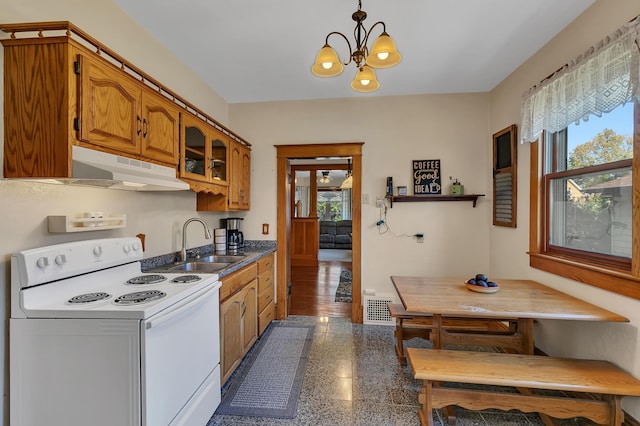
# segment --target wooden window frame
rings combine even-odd
[[[610,260],[603,260],[598,256],[577,256],[571,252],[548,247],[548,226],[546,219],[549,207],[547,202],[548,180],[543,175],[544,149],[539,149],[539,142],[532,142],[530,146],[530,189],[529,258],[531,267],[619,294],[625,296],[640,300],[640,244],[636,243],[640,240],[640,192],[634,188],[632,203],[632,255],[630,264],[626,265]],[[636,125],[634,133],[632,166],[632,182],[640,182],[640,126]],[[640,107],[636,102],[634,114],[634,123],[640,123]]]

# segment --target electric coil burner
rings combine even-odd
[[[198,281],[202,278],[196,275],[182,275],[173,279],[172,282],[177,283],[189,283]]]
[[[127,280],[127,284],[136,285],[140,285],[153,284],[165,281],[166,277],[162,275],[154,274],[144,275],[135,277]]]
[[[110,298],[111,296],[110,294],[103,292],[98,292],[94,293],[89,293],[75,296],[68,300],[68,304],[78,304],[89,303],[98,301]]]
[[[217,274],[168,273],[156,274],[142,272],[143,251],[140,239],[131,237],[87,240],[31,249],[11,254],[11,315],[9,323],[10,395],[9,424],[24,426],[64,426],[75,425],[110,426],[174,426],[205,425],[220,403],[220,385],[219,283]],[[101,368],[77,368],[97,364]]]
[[[138,292],[130,293],[120,296],[114,300],[114,303],[124,305],[128,305],[139,304],[162,298],[166,296],[166,293],[156,290],[150,290],[146,291],[142,291]]]

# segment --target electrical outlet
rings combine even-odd
[[[376,200],[376,207],[381,208],[385,206],[385,203],[384,198],[380,197],[377,197]]]

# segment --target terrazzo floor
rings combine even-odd
[[[420,425],[418,414],[418,395],[421,383],[413,378],[408,367],[402,367],[397,360],[394,348],[393,327],[388,326],[353,324],[346,318],[291,316],[285,321],[277,321],[278,325],[315,325],[313,342],[295,417],[291,419],[281,419],[214,415],[206,426],[231,425],[293,425],[334,426],[351,425],[374,426],[391,425],[416,426]],[[456,408],[457,426],[475,425],[480,426],[518,426],[543,425],[537,414],[526,414],[516,411],[487,410],[476,412]],[[408,347],[429,347],[430,343],[417,338],[406,342]],[[592,425],[583,419],[562,420],[559,425]],[[434,417],[436,425],[445,425],[440,410],[436,410]],[[240,364],[238,371],[244,367]]]

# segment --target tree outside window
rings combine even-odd
[[[345,203],[351,204],[350,190],[318,190],[317,211],[319,220],[328,221],[335,221],[351,219],[350,213],[351,209]],[[344,197],[346,192],[350,193],[348,197]]]
[[[581,140],[580,129],[574,124],[560,132],[548,135],[545,145],[545,165],[544,176],[547,182],[545,193],[549,208],[546,215],[548,251],[580,258],[592,254],[603,256],[602,261],[624,262],[629,266],[632,255],[632,175],[633,139],[631,135],[619,134],[616,130],[624,131],[629,123],[633,123],[633,105],[622,108],[614,114],[591,118],[591,126],[596,125],[601,129],[591,140]],[[621,119],[625,126],[617,126]]]

